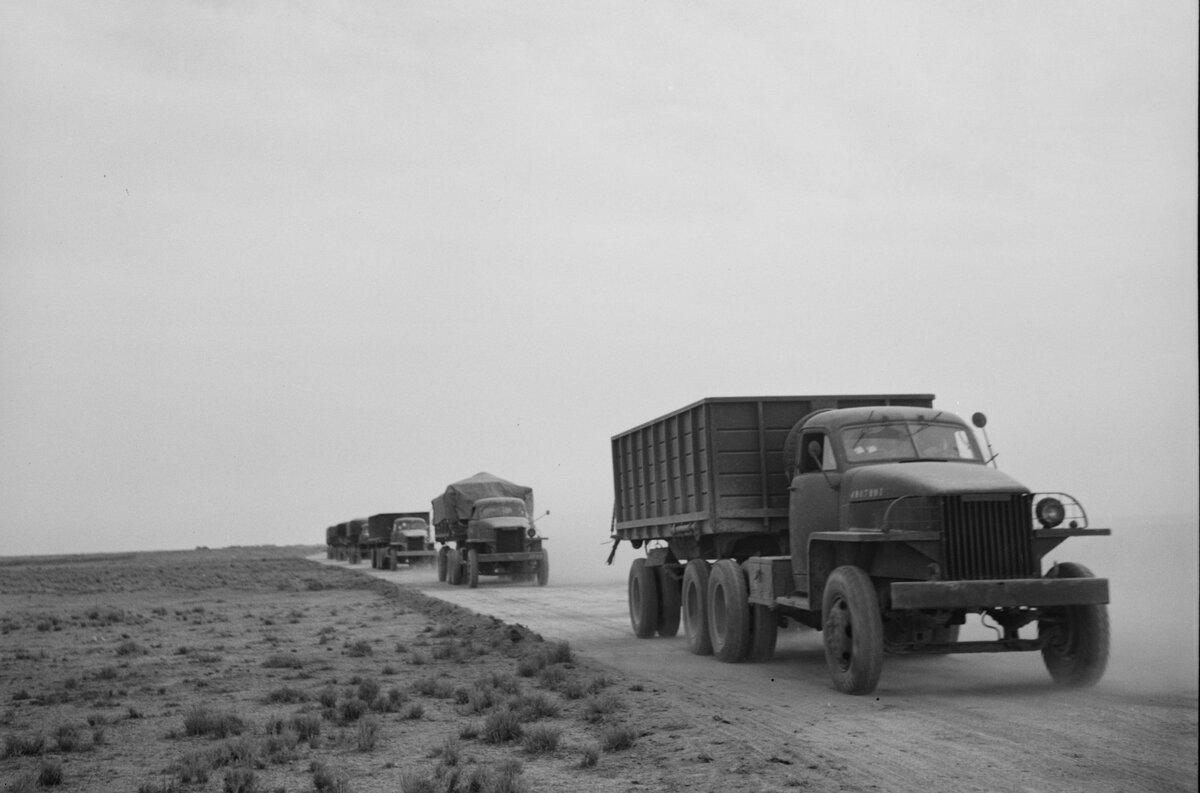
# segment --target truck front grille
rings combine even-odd
[[[1032,520],[1029,494],[968,494],[945,497],[943,504],[943,522],[945,542],[944,576],[946,580],[977,580],[1039,577],[1039,566],[1033,552]]]
[[[513,529],[496,530],[496,552],[501,553],[516,553],[524,551],[524,530],[519,528]]]

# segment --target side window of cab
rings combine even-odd
[[[836,462],[828,436],[823,432],[813,432],[804,434],[799,450],[800,456],[798,463],[797,470],[801,474],[836,470]]]

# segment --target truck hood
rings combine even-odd
[[[1029,493],[1028,488],[1001,471],[984,465],[955,462],[918,461],[903,463],[887,463],[857,467],[846,472],[842,488],[850,501],[859,501],[896,498],[902,496],[950,495],[968,493]]]
[[[515,528],[528,528],[530,524],[527,518],[514,516],[510,517],[498,517],[479,519],[478,523],[480,527],[496,529]]]

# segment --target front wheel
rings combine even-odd
[[[1043,660],[1054,682],[1064,686],[1083,688],[1095,685],[1105,673],[1109,654],[1110,634],[1107,608],[1103,603],[1046,608],[1038,624],[1038,635],[1046,642],[1042,649]],[[1079,563],[1058,563],[1046,577],[1067,578],[1089,578],[1094,577],[1088,568]]]
[[[882,670],[883,650],[883,628],[880,608],[875,589],[869,576],[859,567],[843,566],[835,569],[827,579],[822,600],[822,620],[826,663],[836,688],[847,694],[867,694],[875,689]]]
[[[658,626],[658,600],[654,569],[647,566],[645,558],[636,558],[631,564],[628,582],[628,601],[632,628],[638,638],[647,638],[653,636]]]
[[[460,553],[457,549],[451,549],[447,556],[447,580],[449,584],[457,586],[462,583],[462,565]]]
[[[538,586],[545,586],[548,582],[550,570],[548,552],[543,549],[541,559],[537,562],[536,582]]]

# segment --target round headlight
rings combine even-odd
[[[1044,528],[1052,528],[1062,523],[1065,517],[1065,511],[1061,502],[1057,499],[1051,497],[1047,497],[1039,501],[1035,508],[1035,516]]]
[[[530,539],[536,537],[537,533],[536,528],[530,527],[527,531],[527,535]]]

